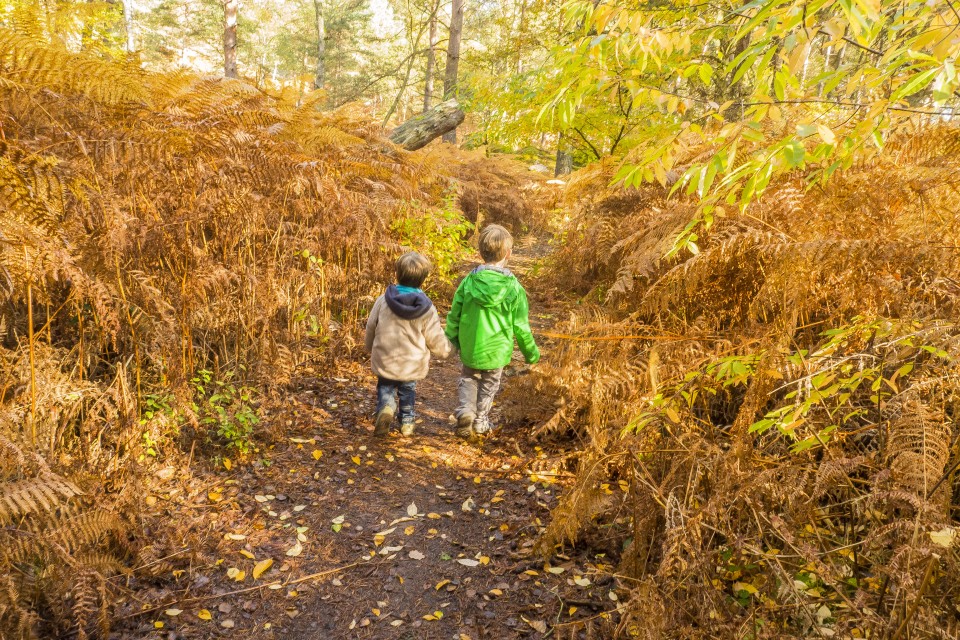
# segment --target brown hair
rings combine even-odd
[[[504,259],[512,249],[513,245],[513,237],[507,229],[499,225],[492,224],[485,227],[481,232],[478,239],[479,251],[484,261],[488,263],[498,262]]]
[[[399,257],[396,263],[396,277],[399,285],[418,288],[423,284],[433,267],[429,259],[419,253],[413,252],[408,252]]]

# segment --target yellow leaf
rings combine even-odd
[[[154,622],[154,627],[157,629],[161,629],[164,627],[164,623],[161,621],[158,621]]]
[[[211,491],[207,494],[210,501],[215,503],[222,501],[222,493],[218,491]]]
[[[376,608],[373,608],[372,611],[373,615],[377,616],[375,617],[380,617],[381,613],[380,609]]]
[[[356,465],[360,465],[361,461],[361,458],[358,456],[352,456],[351,459]]]
[[[409,526],[405,528],[404,532],[406,536],[412,535],[415,531],[415,527],[413,526]]]
[[[503,595],[503,594],[502,590],[494,588],[489,591],[489,595],[490,594],[494,596],[499,596]]]
[[[490,558],[486,556],[482,556],[478,559],[482,565],[488,565],[490,561]]]
[[[568,610],[568,614],[569,616],[573,616],[576,612],[579,609],[575,606],[570,606]]]
[[[477,476],[473,478],[474,483],[479,484],[482,482],[481,478],[478,476]]]
[[[427,514],[427,518],[432,519],[439,519],[442,517],[438,514],[433,512]]]
[[[232,469],[232,461],[228,458],[224,458],[223,461],[223,465],[228,471]]]
[[[939,546],[948,548],[953,546],[956,535],[956,529],[947,526],[939,531],[930,531],[928,534],[932,541]]]
[[[449,584],[450,584],[450,580],[446,579],[442,580],[436,584],[435,589],[439,591],[440,589]]]
[[[385,540],[385,536],[378,534],[374,536],[374,542],[375,546],[380,546]]]
[[[258,579],[265,573],[270,570],[273,565],[273,559],[269,558],[257,563],[254,568],[252,574],[254,579]]]
[[[312,456],[315,460],[319,460],[323,455],[323,454],[322,450],[316,449],[318,450],[313,450],[312,455]]]
[[[825,143],[832,145],[836,143],[836,137],[833,131],[828,127],[818,123],[817,128],[818,134]]]
[[[197,613],[197,616],[200,620],[209,621],[212,619],[212,615],[209,610],[203,609]]]
[[[664,412],[669,420],[675,424],[679,424],[680,420],[679,414],[671,407],[667,407]]]
[[[242,582],[245,578],[245,571],[239,570],[233,579],[237,582]]]
[[[245,557],[249,559],[255,559],[255,558],[254,554],[249,551],[245,549],[239,551],[239,553]]]
[[[735,582],[733,585],[734,592],[744,591],[751,595],[757,593],[757,589],[751,584],[744,582]]]

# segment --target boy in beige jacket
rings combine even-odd
[[[415,427],[415,402],[416,382],[426,377],[429,369],[430,354],[444,359],[452,352],[453,346],[444,333],[436,308],[420,288],[432,269],[430,261],[418,253],[410,252],[401,256],[396,263],[397,284],[389,286],[384,294],[377,299],[367,321],[365,343],[367,351],[371,353],[372,370],[378,376],[377,393],[377,411],[375,419],[375,436],[387,436],[395,416],[399,412],[402,436],[411,436]]]

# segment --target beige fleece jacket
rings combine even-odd
[[[378,377],[401,382],[420,380],[427,377],[431,353],[439,358],[446,358],[455,349],[445,334],[435,306],[422,316],[411,320],[400,318],[388,307],[382,294],[376,301],[369,315],[366,327],[365,346],[371,357],[372,369]]]

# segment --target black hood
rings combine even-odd
[[[401,318],[409,320],[415,319],[421,317],[431,309],[433,305],[432,301],[422,292],[408,293],[400,293],[395,285],[389,285],[385,293],[385,301],[390,310],[395,314]]]

